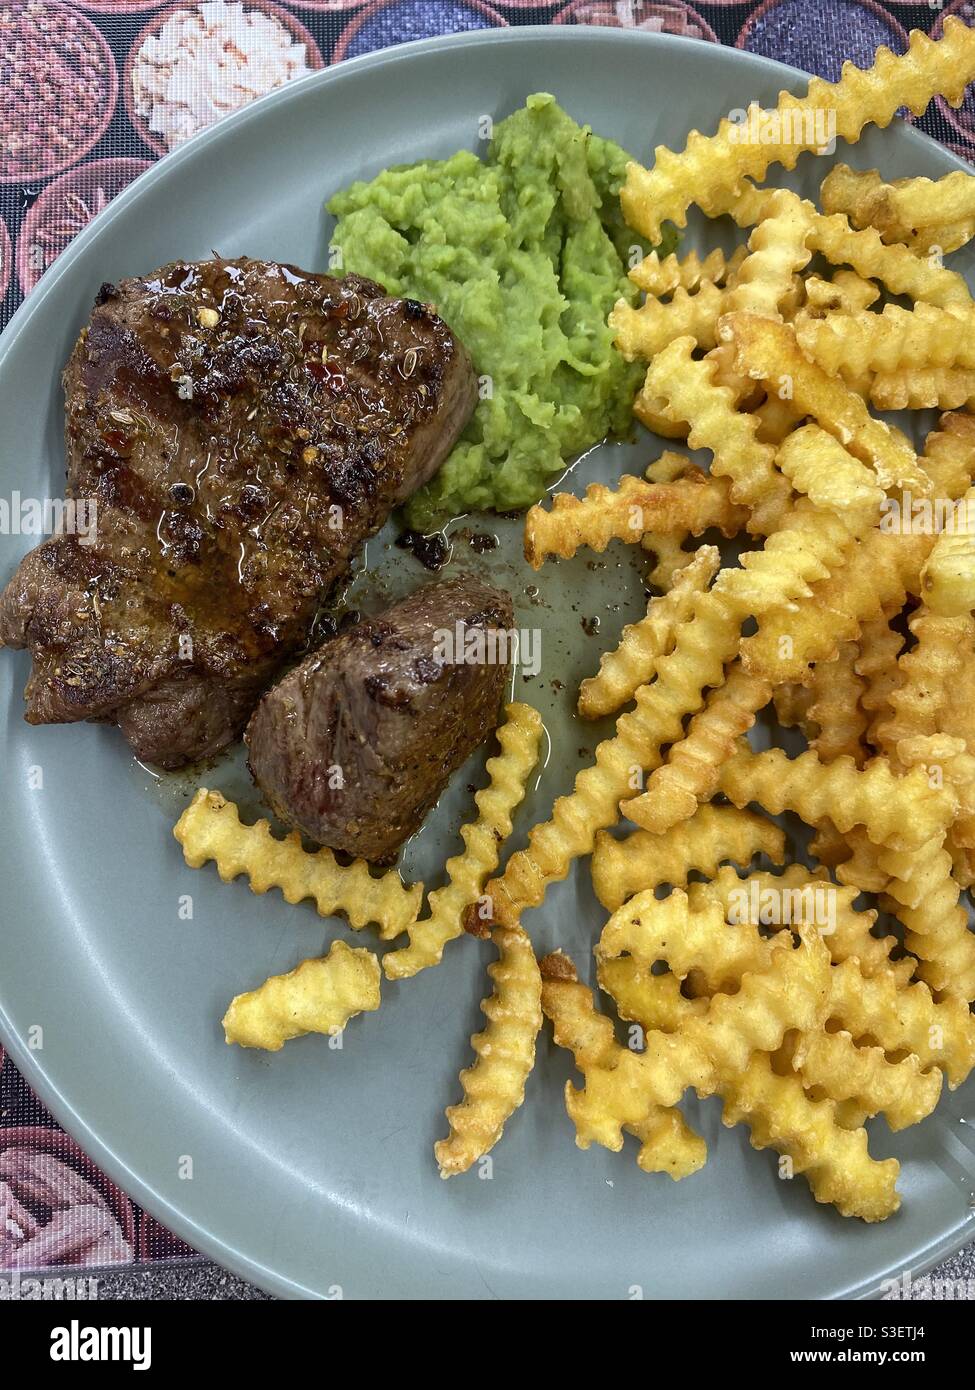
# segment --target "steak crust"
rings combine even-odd
[[[261,692],[290,654],[303,645],[323,598],[388,514],[435,473],[472,413],[477,392],[468,353],[428,305],[388,297],[379,285],[355,276],[338,279],[263,260],[218,260],[174,263],[149,276],[105,286],[65,369],[67,498],[95,503],[97,527],[93,535],[57,534],[26,556],[0,599],[0,642],[29,649],[33,665],[25,694],[28,722],[115,721],[141,759],[169,769],[213,754],[240,734]]]

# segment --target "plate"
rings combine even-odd
[[[903,1210],[872,1229],[815,1206],[803,1181],[778,1181],[774,1156],[752,1153],[742,1131],[723,1130],[715,1103],[687,1102],[712,1151],[706,1170],[679,1184],[641,1173],[630,1152],[578,1151],[560,1096],[572,1062],[543,1035],[526,1099],[494,1153],[489,1175],[440,1180],[431,1153],[479,1020],[491,947],[464,938],[439,967],[386,991],[381,1013],[350,1025],[341,1051],[308,1037],[270,1057],[225,1047],[218,1022],[231,996],[353,932],[313,912],[185,868],[170,828],[191,787],[185,778],[159,782],[132,761],[118,732],[97,726],[30,728],[22,720],[26,656],[5,653],[0,663],[5,830],[0,848],[5,903],[0,945],[0,1030],[14,1060],[66,1128],[122,1188],[197,1249],[278,1295],[358,1298],[824,1298],[868,1295],[906,1267],[918,1272],[975,1236],[975,1083],[948,1097],[934,1118],[898,1137],[875,1125],[874,1152],[902,1159]],[[710,44],[608,30],[528,28],[408,45],[336,67],[275,93],[168,157],[132,184],[57,262],[0,339],[1,493],[57,495],[63,483],[61,369],[101,282],[148,271],[173,258],[250,254],[324,268],[329,232],[321,207],[332,191],[391,164],[477,146],[479,118],[504,116],[534,90],[550,89],[571,113],[647,160],[658,141],[682,147],[689,126],[712,128],[723,113],[804,85],[796,71]],[[512,535],[479,559],[458,539],[458,562],[488,571],[515,589],[519,624],[545,628],[542,676],[517,688],[542,709],[552,741],[546,766],[518,820],[517,844],[591,752],[594,736],[565,717],[574,687],[641,598],[628,555],[547,567],[536,580],[512,561]],[[538,951],[565,946],[587,977],[600,916],[583,869],[526,919]],[[912,129],[869,133],[852,159],[894,175],[943,175],[961,162]],[[477,765],[461,770],[408,856],[432,886],[469,809]],[[425,572],[381,537],[370,544],[362,607],[422,581]],[[577,476],[607,479],[654,456],[647,436],[589,454]],[[5,580],[34,538],[4,537],[0,573]],[[812,193],[827,163],[805,156],[795,186]],[[233,792],[242,779],[233,761],[204,779]],[[603,620],[598,643],[583,630],[593,615]]]

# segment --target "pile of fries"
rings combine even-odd
[[[793,169],[805,145],[742,142],[726,120],[712,137],[693,132],[682,154],[659,148],[650,170],[631,164],[620,201],[629,224],[653,243],[666,219],[683,226],[692,203],[711,218],[730,217],[748,238],[733,255],[649,256],[631,272],[646,302],[618,304],[610,319],[621,353],[648,366],[634,411],[653,432],[703,451],[706,466],[668,449],[640,476],[533,508],[525,520],[525,555],[532,567],[615,541],[643,546],[658,593],[578,693],[581,719],[616,715],[615,731],[499,875],[500,850],[539,750],[540,717],[526,705],[511,705],[465,847],[421,919],[421,891],[273,838],[264,826],[243,828],[223,799],[202,790],[175,830],[191,865],[214,857],[224,878],[245,871],[258,892],[276,883],[292,902],[304,897],[410,943],[383,958],[386,978],[401,981],[439,962],[445,945],[465,931],[491,938],[499,951],[482,1034],[436,1155],[444,1177],[465,1170],[490,1150],[522,1099],[544,1013],[584,1079],[565,1093],[578,1144],[618,1149],[634,1135],[640,1168],[682,1179],[703,1166],[707,1149],[677,1107],[687,1091],[722,1098],[725,1123],[747,1125],[753,1146],[779,1152],[778,1176],[804,1174],[816,1200],[869,1222],[896,1211],[898,1162],[871,1156],[865,1123],[881,1115],[895,1131],[920,1122],[975,1065],[975,941],[964,896],[975,882],[975,411],[975,304],[964,279],[942,259],[975,237],[975,175],[893,181],[838,164],[823,181],[819,205],[763,181],[774,164]],[[950,17],[938,42],[916,33],[902,57],[881,49],[870,72],[847,65],[838,84],[812,79],[806,97],[780,96],[779,112],[831,111],[845,141],[907,107],[919,114],[937,93],[957,105],[975,74],[975,32]],[[379,1001],[379,965],[369,952],[333,948],[329,956],[234,1001],[224,1021],[228,1040],[272,1048],[303,1031],[331,1032]],[[521,919],[581,857],[590,857],[594,890],[607,915],[595,943],[595,979],[641,1046],[628,1046],[562,951],[537,961]],[[778,728],[799,731],[803,752],[753,751],[746,737],[763,710]],[[920,450],[878,410],[943,410]],[[780,814],[793,812],[813,833],[808,853],[788,850]],[[697,540],[714,531],[742,547],[736,560]]]

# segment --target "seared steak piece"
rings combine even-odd
[[[260,702],[245,733],[252,773],[277,815],[318,843],[375,861],[387,861],[420,825],[452,775],[495,727],[510,660],[511,597],[467,577],[428,584],[377,616],[344,630],[284,677]]]
[[[435,313],[417,302],[390,298],[375,283],[352,276],[340,280],[260,260],[173,263],[146,278],[106,286],[66,368],[68,497],[96,502],[97,539],[61,534],[28,554],[0,600],[0,641],[30,650],[34,666],[26,691],[28,722],[41,723],[95,719],[117,722],[139,757],[168,769],[213,753],[240,733],[258,697],[288,655],[303,643],[320,601],[368,536],[439,467],[474,409],[475,383],[467,353]]]

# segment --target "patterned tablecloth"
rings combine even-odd
[[[901,51],[912,27],[939,32],[945,13],[956,13],[975,25],[975,3],[906,3],[902,0],[765,0],[761,3],[648,3],[644,0],[574,0],[567,4],[464,0],[308,0],[304,5],[257,0],[215,0],[179,5],[141,0],[0,0],[0,330],[72,237],[149,164],[234,108],[312,69],[408,40],[459,31],[529,23],[592,24],[658,30],[736,46],[835,79],[847,57],[867,67],[879,43]],[[0,1050],[0,1274],[19,1266],[124,1267],[198,1258],[100,1173],[46,1111]],[[963,157],[975,161],[975,85],[958,112],[936,102],[917,124]],[[179,1284],[133,1276],[130,1286],[111,1278],[112,1295],[172,1297]],[[226,1277],[205,1267],[193,1275],[193,1296],[228,1297]],[[975,1258],[970,1251],[944,1271],[975,1290]]]

